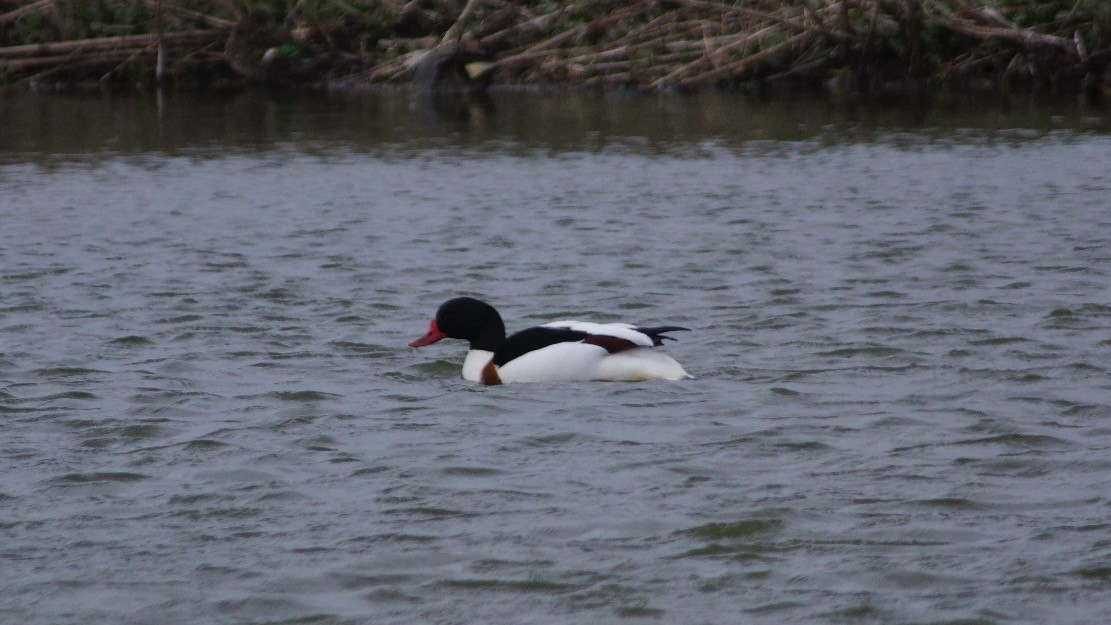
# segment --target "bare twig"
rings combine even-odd
[[[679,80],[684,76],[700,71],[708,65],[712,64],[712,57],[708,54],[700,59],[679,67],[654,82],[651,86],[655,88],[665,87]],[[776,31],[776,27],[766,27],[754,33],[745,33],[735,36],[732,42],[722,45],[714,46],[713,51],[718,55],[729,53],[737,49],[745,47],[763,38]]]
[[[756,64],[764,61],[769,58],[804,42],[814,35],[804,32],[796,35],[782,42],[757,53],[748,56],[735,62],[676,81],[674,87],[685,88],[709,84],[715,81],[738,78]]]
[[[0,25],[4,25],[15,21],[25,16],[34,14],[47,9],[58,2],[60,0],[39,0],[7,12],[0,15]]]
[[[167,4],[161,0],[137,0],[139,3],[148,8],[159,10],[155,8],[161,5],[161,10],[167,14],[180,18],[185,19],[204,24],[210,27],[220,29],[231,29],[234,25],[233,21],[181,8],[174,2]]]
[[[673,0],[684,5],[706,9],[720,10],[760,20],[775,22],[794,30],[814,33],[837,39],[852,39],[853,35],[849,33],[831,30],[821,26],[817,26],[767,13],[746,8],[741,6],[720,4],[704,0]]]
[[[981,25],[955,15],[936,0],[930,0],[930,5],[939,14],[944,25],[956,32],[972,37],[981,39],[998,38],[1012,41],[1029,48],[1048,47],[1062,50],[1079,58],[1081,54],[1074,40],[1070,38],[1044,34],[1025,29],[1021,29],[1012,24],[1008,27]],[[969,13],[996,24],[1003,18],[997,14],[985,13],[968,7]]]
[[[9,58],[21,58],[48,55],[66,54],[76,52],[92,52],[112,50],[124,48],[144,47],[152,44],[157,37],[153,34],[143,34],[48,43],[0,47],[0,59]],[[168,45],[182,45],[201,44],[216,40],[223,40],[227,34],[218,30],[192,30],[165,34],[164,39]]]
[[[568,4],[549,13],[537,17],[531,18],[487,35],[480,39],[480,44],[484,46],[489,46],[498,44],[510,37],[528,32],[534,30],[538,30],[546,26],[549,22],[553,21],[564,14],[574,10],[574,4]]]
[[[444,34],[441,40],[441,44],[458,40],[462,35],[462,30],[466,23],[478,8],[483,0],[468,0],[456,21],[452,25]]]

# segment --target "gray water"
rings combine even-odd
[[[858,108],[819,102],[760,103],[732,97],[655,99],[500,94],[491,102],[421,102],[401,93],[323,98],[240,96],[1,96],[0,152],[0,621],[7,623],[482,623],[823,623],[1104,624],[1111,605],[1111,117],[1081,104],[948,103],[928,108]],[[479,295],[498,306],[511,330],[562,316],[688,326],[666,349],[696,377],[686,382],[471,386],[458,376],[465,345],[450,341],[410,350],[441,300],[460,294]]]

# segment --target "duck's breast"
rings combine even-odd
[[[492,351],[472,349],[467,354],[463,364],[463,378],[472,382],[478,382],[482,380],[482,371],[491,361],[494,355]]]

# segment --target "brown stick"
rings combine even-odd
[[[685,22],[676,26],[676,30],[659,36],[653,39],[646,39],[634,37],[629,35],[602,45],[591,45],[566,48],[539,50],[532,54],[535,61],[539,61],[549,56],[561,56],[567,58],[572,58],[582,56],[618,56],[622,54],[656,46],[664,47],[668,49],[690,47],[703,48],[702,44],[689,41],[681,38],[687,33],[680,31],[685,27],[689,27],[693,22]]]
[[[635,41],[642,40],[646,37],[652,36],[670,26],[675,26],[669,21],[678,17],[679,13],[673,10],[660,15],[646,23],[636,28],[631,32],[606,44],[613,46],[622,45],[630,41]]]
[[[766,27],[754,33],[745,33],[735,36],[734,42],[724,45],[716,46],[702,58],[688,64],[675,69],[671,72],[653,82],[650,86],[654,88],[666,87],[671,82],[684,75],[699,69],[714,62],[709,54],[718,55],[723,54],[748,45],[774,32],[775,27]]]
[[[861,80],[861,85],[867,85],[868,59],[871,53],[873,44],[875,38],[880,5],[878,0],[872,0],[873,3],[870,18],[870,24],[863,43],[858,61],[856,73],[858,78]]]
[[[1017,26],[1005,18],[995,10],[987,7],[976,7],[970,6],[962,0],[953,0],[954,7],[958,9],[961,14],[998,27],[1009,28],[1017,28]]]
[[[205,24],[213,28],[224,29],[230,29],[235,26],[233,21],[228,20],[181,8],[175,3],[171,3],[161,9],[166,13],[177,17],[186,19]],[[159,0],[137,0],[144,6],[153,9],[159,4]]]
[[[415,50],[428,50],[435,46],[440,39],[432,35],[423,37],[401,38],[384,38],[377,41],[376,48],[380,50],[389,50],[393,49],[396,52],[407,52]]]
[[[1060,49],[1079,58],[1081,54],[1074,40],[1069,38],[1039,33],[1012,25],[1008,27],[980,25],[959,17],[935,0],[929,0],[930,6],[942,16],[941,23],[956,32],[980,39],[999,38],[1013,41],[1029,48],[1047,47]],[[966,6],[970,13],[996,24],[1001,20],[1009,24],[1006,20],[994,12],[988,13],[978,12]]]
[[[954,31],[975,37],[985,39],[994,37],[1011,40],[1031,48],[1044,47],[1057,48],[1069,53],[1080,56],[1074,41],[1063,37],[1032,32],[1027,30],[978,26],[963,22],[954,22],[949,25]]]
[[[546,49],[554,47],[593,28],[601,28],[629,17],[640,11],[642,7],[638,6],[625,8],[558,34],[498,60],[496,64],[500,67],[534,60],[536,53]]]
[[[155,80],[157,84],[163,84],[165,74],[166,52],[164,39],[163,0],[156,0],[156,6],[154,19],[156,23],[156,39],[157,53],[155,75]]]
[[[575,8],[573,4],[569,4],[554,11],[505,28],[490,34],[480,40],[480,44],[484,46],[494,45],[511,36],[532,29],[541,28],[549,22],[563,14],[571,11]]]
[[[721,10],[760,20],[775,22],[797,31],[811,32],[836,39],[853,39],[852,34],[831,30],[820,26],[816,26],[785,18],[772,14],[745,8],[740,6],[719,4],[705,0],[672,0],[684,5],[710,10]]]
[[[978,25],[950,14],[950,18],[942,22],[945,26],[956,32],[979,39],[999,38],[1012,41],[1031,49],[1041,47],[1056,48],[1079,58],[1081,54],[1074,40],[1069,38],[1039,33],[1028,30],[1016,28],[1006,28]]]
[[[466,23],[475,12],[482,1],[483,0],[468,0],[456,21],[452,25],[444,34],[441,40],[441,45],[450,41],[456,41],[461,37],[463,28]]]
[[[118,67],[122,66],[121,61],[128,62],[124,55],[134,56],[134,49],[102,52],[91,55],[71,55],[63,57],[63,61],[31,76],[24,78],[19,82],[27,83],[47,78],[55,74],[66,71],[81,71],[100,70],[110,65]],[[207,59],[208,65],[215,66],[223,64],[225,60],[222,54],[208,54]],[[205,48],[201,48],[200,52],[204,52]]]
[[[753,65],[764,60],[768,57],[779,53],[801,43],[813,35],[810,32],[799,33],[784,41],[762,51],[746,57],[736,62],[683,79],[676,82],[674,86],[681,88],[687,88],[704,85],[710,82],[726,78],[734,78],[739,76]]]
[[[129,48],[151,45],[158,35],[152,34],[122,36],[88,39],[60,42],[0,47],[0,58],[19,58],[46,55],[66,54],[78,51],[88,52]],[[164,34],[164,38],[166,45],[179,45],[201,43],[224,39],[227,33],[217,30],[195,30]]]
[[[672,68],[676,62],[689,61],[692,57],[701,53],[692,51],[660,55],[649,59],[636,59],[632,58],[617,60],[605,61],[583,57],[576,59],[567,59],[563,61],[570,66],[574,66],[591,73],[602,73],[633,68],[646,73],[658,73],[666,68]]]
[[[26,5],[9,11],[0,15],[0,26],[17,20],[26,15],[30,15],[48,8],[60,0],[39,0]]]
[[[73,64],[102,65],[115,65],[137,53],[141,53],[145,49],[128,48],[116,50],[101,51],[86,55],[69,54],[52,56],[40,56],[21,59],[10,59],[0,60],[0,68],[15,71],[23,71],[41,68],[62,67]],[[152,48],[146,52],[154,52]]]

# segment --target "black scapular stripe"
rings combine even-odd
[[[501,366],[527,353],[552,345],[565,342],[574,342],[581,341],[591,335],[586,332],[563,328],[555,328],[539,326],[526,329],[509,336],[502,345],[494,351],[493,364]],[[674,337],[664,336],[666,332],[681,331],[689,331],[689,328],[677,326],[661,326],[648,328],[635,328],[635,330],[648,336],[652,341],[654,346],[661,346],[664,340],[675,340]]]

